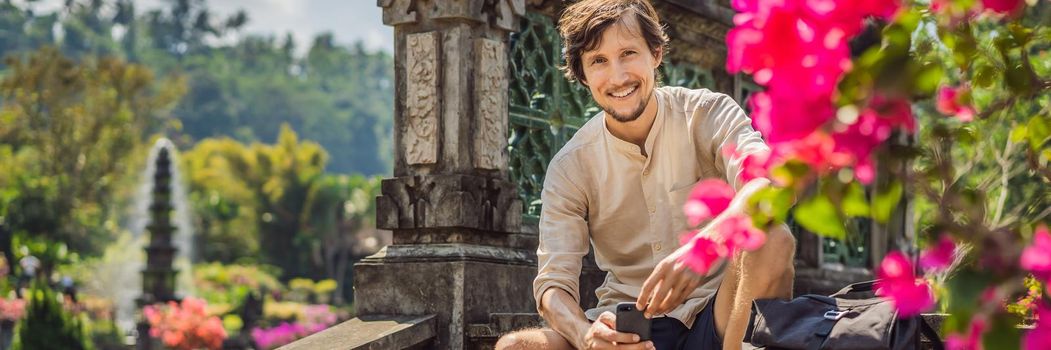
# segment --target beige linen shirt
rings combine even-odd
[[[579,303],[579,279],[583,257],[588,253],[589,241],[593,245],[597,266],[607,273],[604,283],[596,290],[598,306],[585,312],[591,321],[604,311],[612,311],[618,302],[636,302],[643,283],[657,264],[680,246],[680,236],[688,229],[681,206],[696,183],[705,178],[723,178],[737,190],[743,185],[738,178],[742,156],[767,149],[759,133],[752,129],[750,120],[730,96],[705,89],[692,90],[679,87],[656,88],[657,114],[645,143],[647,157],[642,154],[638,146],[613,136],[606,127],[606,119],[601,112],[589,120],[553,158],[547,171],[542,194],[543,205],[539,223],[538,274],[532,286],[538,307],[544,291],[553,287],[564,289]],[[723,273],[719,271],[717,276],[691,293],[685,302],[667,314],[691,327],[697,313],[703,309],[720,284]],[[722,150],[726,145],[734,145],[741,157],[724,157]]]

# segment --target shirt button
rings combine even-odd
[[[654,246],[654,250],[657,251],[661,251],[662,247],[663,246],[659,243],[655,243]]]
[[[649,170],[645,170],[643,173],[643,176],[648,176],[649,174]]]
[[[650,213],[654,213],[655,211],[655,207],[650,207],[648,208]]]

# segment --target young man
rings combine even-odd
[[[551,328],[515,332],[500,339],[497,349],[691,349],[740,348],[752,300],[759,298],[790,298],[793,275],[794,239],[784,226],[769,230],[766,244],[756,251],[739,253],[705,276],[697,274],[678,261],[691,247],[679,247],[680,235],[687,231],[682,205],[697,181],[709,178],[723,178],[738,191],[729,208],[712,223],[744,210],[746,198],[769,183],[763,178],[741,184],[738,176],[743,156],[768,149],[742,110],[729,96],[704,89],[693,90],[677,87],[658,87],[656,71],[666,50],[667,38],[652,6],[645,0],[583,0],[566,8],[558,24],[566,50],[566,76],[587,86],[603,112],[587,122],[551,161],[544,184],[538,255],[539,270],[533,286],[539,312]],[[592,243],[597,264],[608,276],[596,291],[599,307],[585,311],[579,307],[579,276],[583,257]],[[653,320],[652,341],[640,342],[637,335],[615,332],[615,304],[630,301]],[[735,147],[734,157],[722,151],[729,146]]]

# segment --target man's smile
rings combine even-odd
[[[625,99],[632,95],[637,91],[640,84],[639,83],[635,83],[625,87],[611,92],[606,94],[612,98],[620,100]]]

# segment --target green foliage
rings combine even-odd
[[[18,324],[15,331],[16,335],[11,349],[20,350],[47,350],[51,349],[62,350],[93,349],[85,335],[82,322],[79,318],[66,312],[57,295],[44,284],[42,280],[38,280],[30,290],[25,318]]]
[[[306,56],[298,57],[297,44],[289,33],[278,38],[244,34],[241,30],[249,19],[243,11],[219,19],[204,0],[168,0],[165,7],[136,15],[136,4],[130,0],[70,0],[57,12],[34,11],[34,4],[15,5],[7,2],[0,6],[0,55],[26,52],[46,44],[55,46],[71,57],[89,59],[101,55],[113,55],[147,66],[162,74],[178,74],[187,80],[187,94],[175,107],[173,113],[178,122],[173,124],[187,136],[187,143],[211,137],[232,137],[244,142],[274,142],[280,133],[279,126],[286,123],[329,150],[340,150],[341,156],[328,163],[328,170],[345,173],[388,174],[392,165],[393,60],[389,53],[366,51],[360,42],[350,46],[336,45],[332,33],[319,34],[307,45]],[[53,36],[53,27],[61,28],[62,37]]]
[[[837,210],[836,206],[828,197],[818,195],[806,199],[797,204],[794,211],[794,218],[805,228],[815,233],[834,238],[841,239],[845,238],[846,234],[844,222]]]
[[[249,293],[255,293],[263,291],[274,292],[280,292],[286,290],[276,278],[277,272],[261,266],[249,265],[224,265],[219,263],[195,264],[193,271],[193,278],[196,295],[207,301],[211,308],[220,312],[233,311],[239,307]]]
[[[183,168],[189,176],[191,191],[203,195],[192,198],[201,224],[199,232],[210,244],[202,249],[205,260],[229,261],[238,256],[257,256],[261,261],[281,269],[283,278],[299,277],[328,278],[343,282],[348,271],[350,259],[361,253],[357,233],[374,225],[374,199],[379,189],[379,179],[357,176],[335,176],[323,174],[327,155],[317,143],[300,142],[295,132],[286,125],[276,145],[257,144],[245,145],[231,139],[208,139],[183,154]],[[231,254],[229,249],[240,249]]]
[[[118,192],[121,182],[130,178],[128,168],[142,151],[145,134],[158,128],[161,120],[158,116],[173,104],[183,90],[178,81],[157,81],[148,68],[111,58],[88,59],[78,63],[66,57],[53,48],[43,48],[23,59],[11,58],[7,60],[8,69],[0,85],[0,93],[3,99],[0,108],[0,163],[8,166],[0,180],[0,189],[4,221],[12,230],[67,244],[73,250],[88,253],[96,253],[109,234],[103,224],[110,216],[113,193]]]

